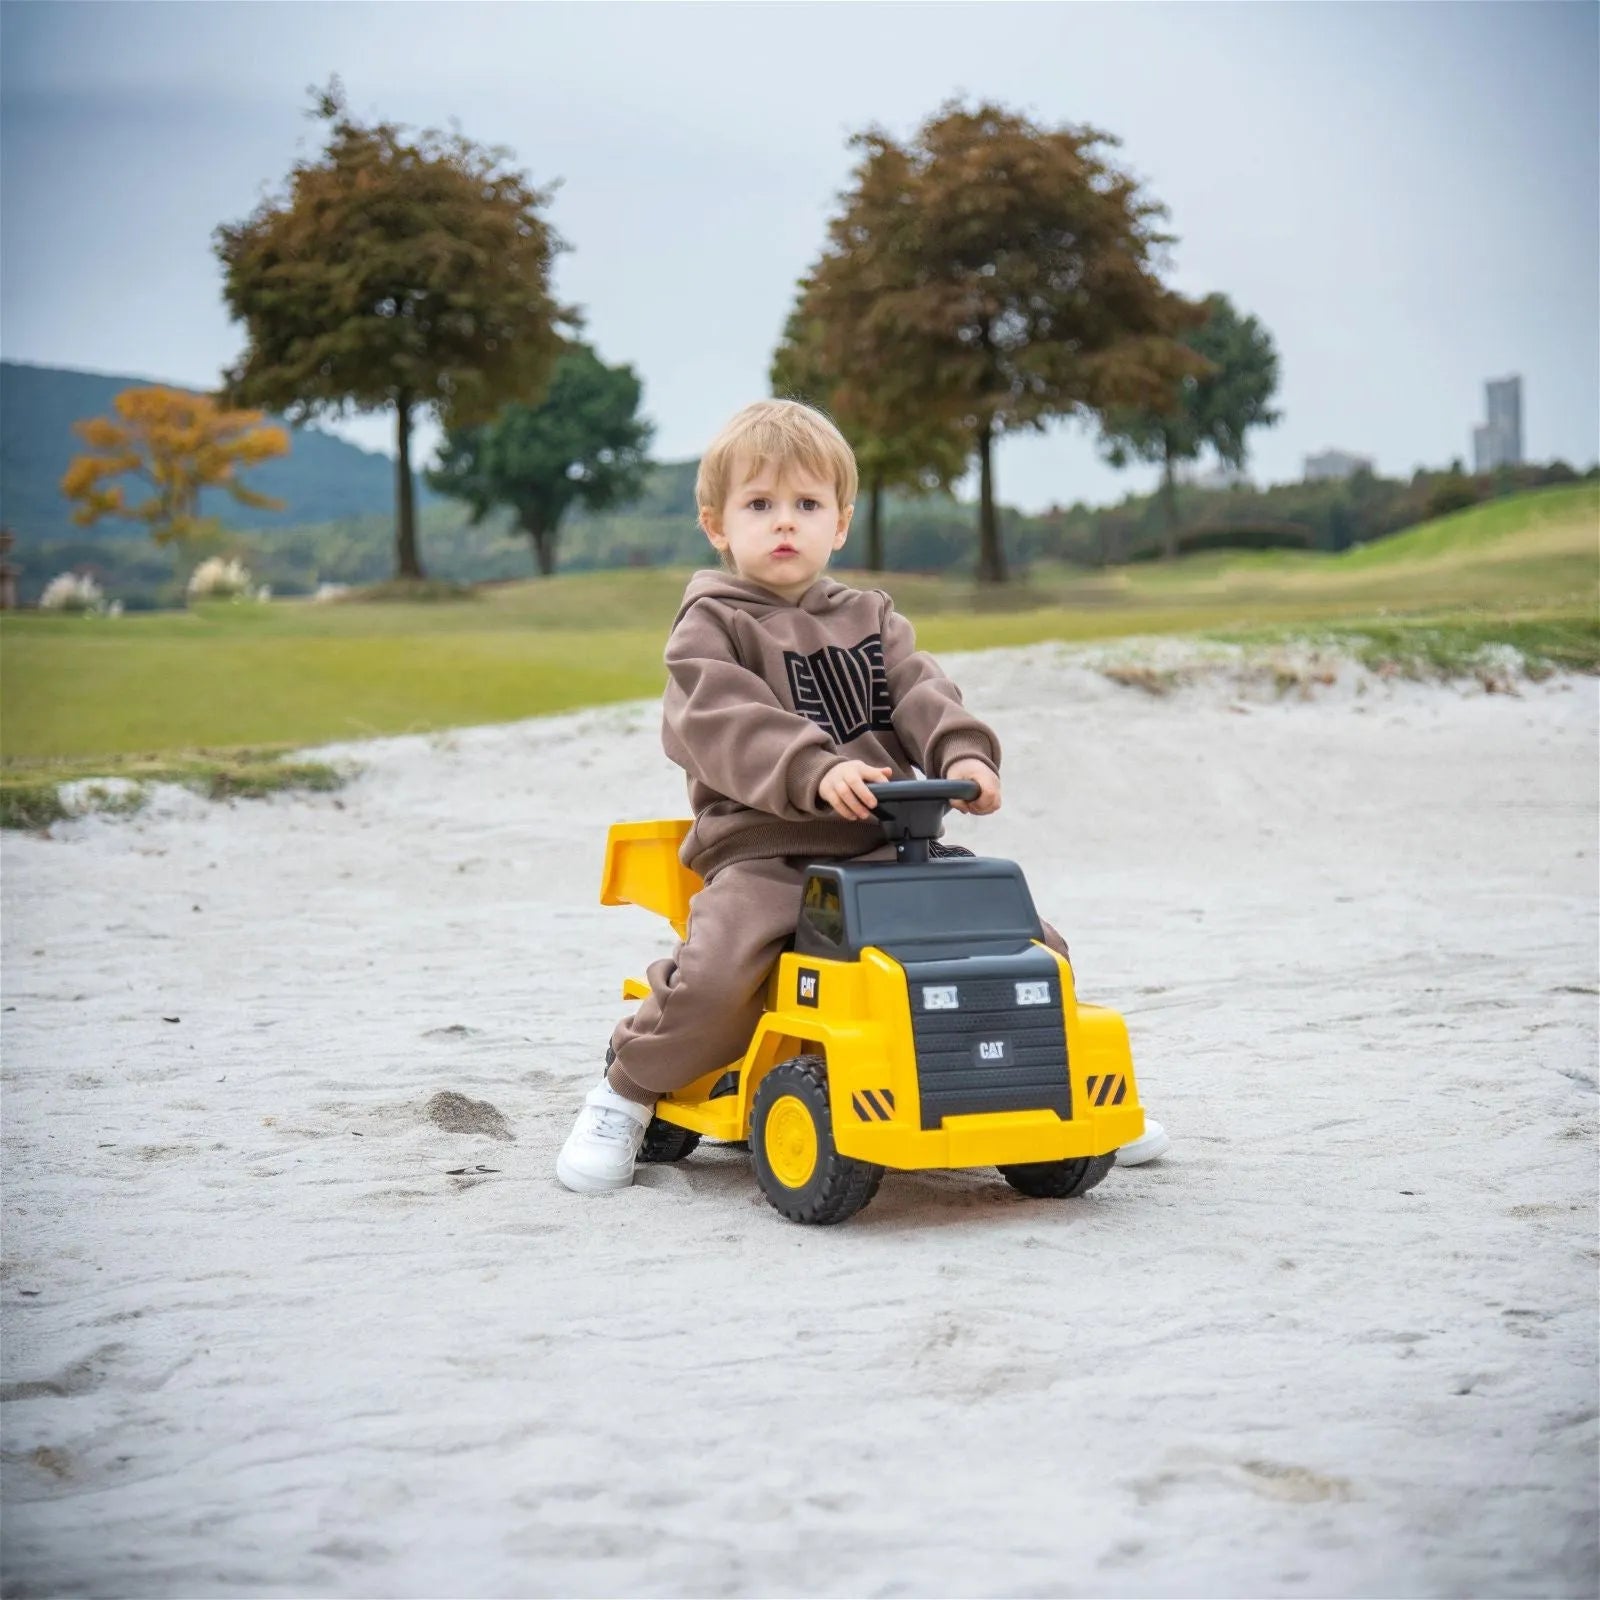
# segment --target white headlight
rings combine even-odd
[[[1019,1006],[1050,1004],[1050,987],[1047,981],[1041,982],[1017,982],[1015,986],[1016,1002]]]
[[[922,990],[924,1009],[928,1011],[958,1009],[958,995],[956,986],[951,986],[925,986]]]

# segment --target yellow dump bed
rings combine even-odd
[[[686,819],[614,824],[609,828],[600,900],[603,905],[634,904],[668,919],[680,939],[686,938],[689,900],[703,886],[701,877],[680,864],[677,853],[692,824]]]

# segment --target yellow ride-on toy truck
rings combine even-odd
[[[770,980],[765,1011],[741,1060],[715,1063],[691,1084],[658,1101],[639,1159],[676,1162],[706,1138],[733,1143],[748,1139],[758,1182],[772,1205],[793,1222],[842,1222],[869,1203],[885,1171],[995,1167],[1012,1187],[1032,1197],[1077,1197],[1097,1185],[1144,1127],[1124,1020],[1117,1012],[1078,1003],[1070,963],[1042,943],[1038,916],[1018,865],[931,844],[950,800],[977,798],[977,785],[948,779],[870,784],[896,862],[821,861],[808,867],[792,952],[782,954]],[[665,916],[682,938],[700,879],[677,860],[688,821],[615,824],[609,831],[601,903],[635,904]],[[643,998],[648,986],[628,978],[624,998]]]

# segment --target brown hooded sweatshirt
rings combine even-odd
[[[847,758],[890,769],[893,777],[942,776],[958,758],[977,757],[999,772],[1000,748],[993,730],[965,710],[959,690],[929,655],[916,650],[913,630],[883,590],[856,590],[823,575],[794,603],[745,578],[704,570],[691,578],[664,652],[669,674],[663,709],[663,742],[668,757],[686,771],[694,824],[680,851],[683,864],[706,878],[729,862],[778,856],[845,857],[865,853],[884,842],[877,824],[842,820],[817,794],[827,770]]]

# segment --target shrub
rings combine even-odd
[[[98,583],[89,574],[66,572],[58,575],[46,586],[39,599],[39,607],[44,610],[85,613],[104,610],[104,595]]]
[[[1195,529],[1182,533],[1178,541],[1179,555],[1187,555],[1217,550],[1313,549],[1316,541],[1313,529],[1296,523],[1261,522],[1257,523]],[[1131,562],[1155,560],[1163,553],[1161,547],[1148,546],[1131,552],[1127,559]]]
[[[369,603],[410,602],[423,603],[478,599],[474,585],[441,579],[396,578],[369,585],[349,588],[342,593],[327,597],[335,603]]]
[[[1425,516],[1430,520],[1472,507],[1492,492],[1488,483],[1482,479],[1470,478],[1462,474],[1451,474],[1435,481],[1429,492],[1425,508]]]
[[[1186,554],[1218,549],[1312,549],[1316,539],[1312,529],[1296,523],[1257,523],[1197,529],[1180,537],[1180,551]]]
[[[213,556],[199,563],[190,575],[187,586],[189,600],[210,599],[266,598],[268,591],[257,591],[251,574],[239,559]]]

